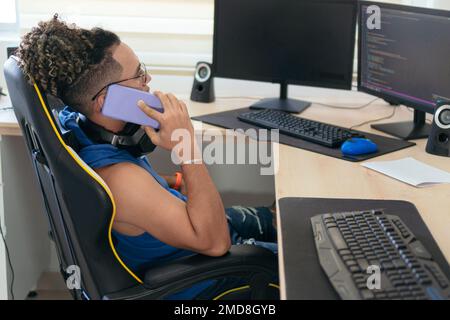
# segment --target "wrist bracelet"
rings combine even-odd
[[[192,160],[187,160],[182,162],[181,165],[190,164],[199,164],[203,163],[202,159],[190,159]]]
[[[182,182],[182,174],[181,172],[177,172],[175,173],[176,179],[176,181],[173,187],[173,189],[178,190],[180,189]]]

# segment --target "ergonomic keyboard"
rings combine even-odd
[[[450,293],[449,282],[439,266],[433,259],[431,254],[405,225],[398,216],[388,215],[381,210],[363,211],[323,214],[312,217],[311,220],[320,264],[337,292],[342,299],[360,299],[364,300],[379,299],[402,299],[433,300],[450,299]]]
[[[332,148],[339,147],[342,143],[351,138],[357,137],[364,138],[364,136],[358,132],[319,122],[298,117],[282,111],[267,109],[247,112],[237,115],[239,120],[265,128],[270,129],[279,129],[279,132],[288,135]]]

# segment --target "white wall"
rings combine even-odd
[[[24,299],[30,290],[33,290],[42,272],[47,269],[50,259],[50,241],[48,235],[48,222],[43,210],[44,206],[39,191],[38,182],[34,175],[31,162],[28,156],[24,140],[20,137],[4,136],[0,139],[1,161],[1,176],[3,203],[3,209],[0,214],[4,216],[5,224],[2,229],[6,234],[6,241],[8,246],[15,277],[13,289],[15,299]],[[12,276],[8,263],[7,271],[8,282],[0,284],[0,290],[4,290],[6,285],[8,294]],[[8,260],[2,258],[1,263]],[[4,272],[1,266],[0,272]]]
[[[450,1],[448,0],[433,0],[433,2],[430,6],[430,7],[434,6],[436,8],[450,10]]]

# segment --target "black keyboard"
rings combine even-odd
[[[336,291],[342,299],[404,299],[433,300],[450,299],[449,281],[429,252],[397,216],[384,214],[383,210],[371,210],[317,215],[311,218],[316,247],[321,265]]]
[[[265,128],[270,129],[279,129],[279,132],[288,135],[322,145],[333,148],[339,147],[342,143],[351,138],[357,137],[364,138],[364,136],[358,132],[335,126],[319,122],[298,117],[281,111],[266,109],[256,111],[246,112],[237,116],[239,120]]]

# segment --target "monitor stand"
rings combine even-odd
[[[271,109],[283,111],[293,113],[300,113],[311,105],[311,103],[306,101],[291,99],[287,98],[287,93],[288,89],[286,82],[280,83],[280,98],[271,98],[263,99],[257,102],[250,106],[250,109]]]
[[[430,125],[426,123],[426,113],[418,110],[414,110],[414,122],[401,122],[381,124],[374,124],[370,126],[375,129],[389,134],[396,137],[400,138],[404,140],[412,140],[426,138],[428,137],[431,129]]]

